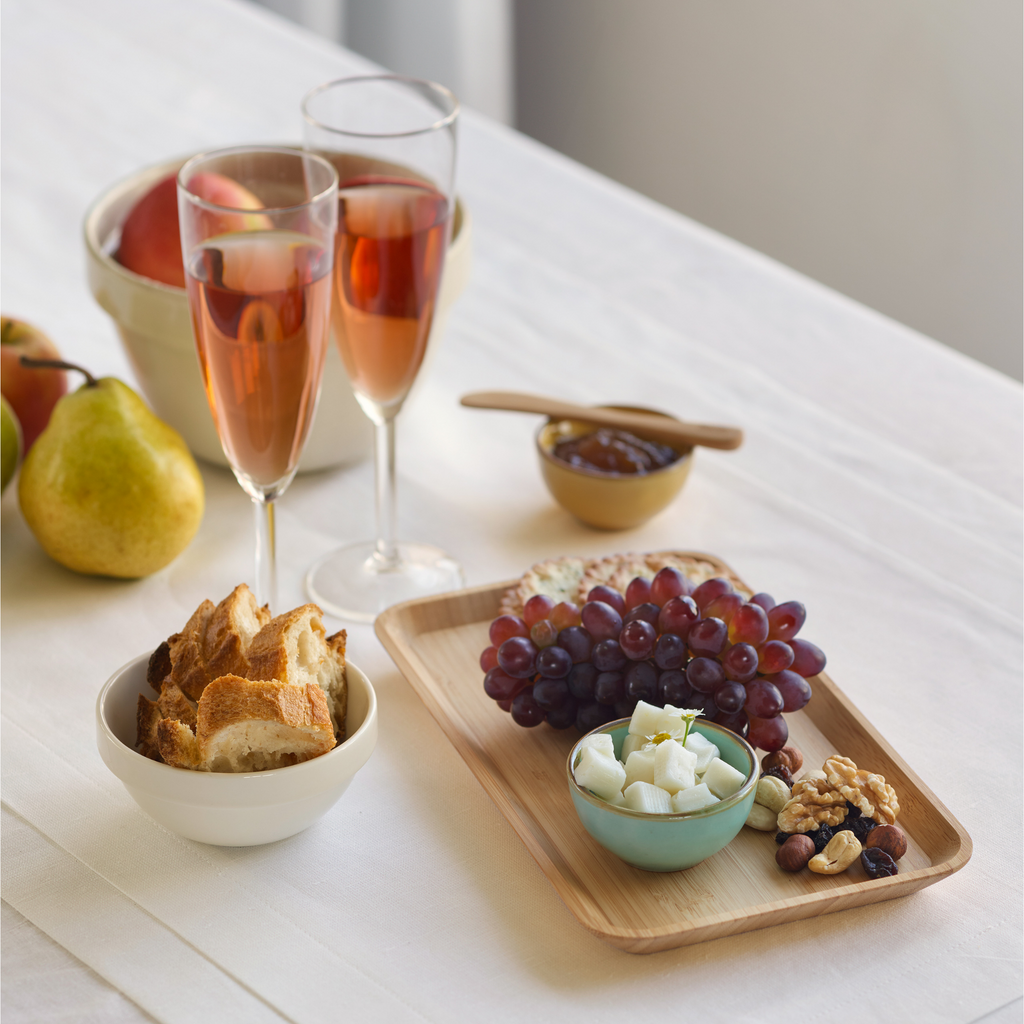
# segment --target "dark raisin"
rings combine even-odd
[[[898,867],[895,861],[883,850],[876,848],[870,848],[862,851],[860,859],[866,874],[873,879],[891,876],[898,874]]]
[[[775,835],[775,842],[780,846],[784,844],[792,834],[780,831]]]
[[[859,807],[847,800],[846,805],[847,810],[846,821],[852,821],[852,820],[860,817],[862,813]]]
[[[830,826],[823,824],[814,831],[807,833],[814,843],[816,853],[821,853],[825,848],[834,836],[834,831]]]
[[[858,840],[863,844],[869,832],[875,828],[877,824],[871,817],[862,816],[855,819],[851,824],[851,829]]]
[[[792,775],[787,767],[780,765],[769,768],[763,772],[761,777],[770,776],[778,778],[791,788],[793,784]]]

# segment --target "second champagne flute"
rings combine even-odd
[[[244,147],[202,154],[185,163],[178,175],[179,214],[189,306],[205,389],[219,439],[236,478],[254,504],[256,523],[256,598],[276,611],[274,503],[292,481],[315,413],[329,337],[332,262],[337,218],[337,176],[332,166],[309,152],[273,147]]]
[[[303,101],[305,145],[330,160],[339,174],[339,216],[334,268],[332,328],[358,402],[375,426],[376,539],[343,547],[320,560],[307,574],[307,589],[312,599],[336,616],[371,622],[380,611],[396,602],[463,586],[462,568],[446,552],[425,543],[398,543],[395,530],[395,420],[422,364],[432,323],[454,212],[455,125],[459,106],[450,91],[433,83],[399,76],[371,75],[333,81],[311,91]]]

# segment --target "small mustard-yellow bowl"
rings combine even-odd
[[[554,456],[554,448],[561,441],[585,435],[598,429],[594,424],[579,420],[551,419],[537,432],[536,441],[542,475],[551,494],[560,505],[585,524],[601,529],[620,530],[639,526],[669,505],[679,493],[689,474],[693,458],[693,449],[689,446],[670,446],[680,454],[677,460],[661,468],[642,474],[611,473],[575,466]],[[622,406],[605,406],[628,411],[651,412],[656,410]]]

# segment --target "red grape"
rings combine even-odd
[[[686,659],[686,645],[682,638],[673,633],[666,632],[659,637],[655,647],[653,658],[657,666],[663,670],[679,669]]]
[[[594,665],[588,662],[584,662],[574,666],[568,675],[568,684],[571,694],[580,701],[594,701],[594,688],[598,672]]]
[[[561,630],[571,626],[579,626],[581,621],[579,608],[573,603],[569,602],[559,602],[553,609],[549,617],[552,622]]]
[[[748,603],[743,605],[736,611],[729,625],[729,640],[734,643],[748,643],[755,647],[759,646],[768,639],[769,624],[768,616],[760,606]]]
[[[501,669],[509,675],[518,678],[527,678],[534,673],[536,660],[538,652],[536,647],[527,637],[512,636],[498,647],[498,662]]]
[[[605,705],[613,705],[625,698],[625,686],[624,677],[621,672],[605,672],[599,674],[595,681],[594,693],[596,701]]]
[[[593,641],[589,633],[581,627],[573,626],[561,630],[558,637],[558,645],[566,650],[570,655],[574,664],[578,664],[587,661],[590,657],[593,645]]]
[[[693,588],[691,583],[686,576],[677,569],[672,567],[665,567],[656,574],[650,585],[650,600],[659,605],[664,605],[670,598],[691,593]]]
[[[715,658],[695,657],[688,663],[686,670],[686,677],[692,689],[703,694],[713,693],[726,679],[724,671],[720,663]]]
[[[549,618],[555,604],[552,598],[544,594],[535,594],[526,601],[522,618],[530,629],[540,621]]]
[[[690,649],[693,654],[700,657],[715,657],[724,649],[728,634],[727,626],[721,620],[714,618],[702,619],[691,627],[687,636],[687,641]]]
[[[794,654],[794,658],[791,668],[800,675],[806,677],[816,675],[825,669],[826,663],[826,657],[819,647],[808,641],[798,638],[789,642]]]
[[[499,668],[495,668],[487,673],[484,678],[484,689],[488,696],[497,701],[510,700],[521,690],[528,685],[528,680],[513,678]]]
[[[698,608],[702,610],[713,600],[720,595],[732,592],[734,588],[729,580],[720,577],[703,581],[693,592],[692,597]]]
[[[717,715],[719,710],[711,694],[695,692],[692,696],[690,706],[692,709],[702,711],[704,717],[710,720]]]
[[[549,647],[557,643],[559,632],[558,628],[553,623],[546,619],[541,619],[530,629],[530,640],[539,648],[544,648]]]
[[[720,710],[718,714],[714,717],[713,721],[741,736],[746,737],[749,729],[749,722],[748,718],[744,712],[729,713]]]
[[[576,728],[581,733],[587,733],[611,721],[614,713],[612,709],[594,701],[581,703],[578,709],[576,721]]]
[[[678,596],[670,599],[662,608],[658,618],[657,626],[661,632],[671,632],[685,640],[691,627],[701,617],[696,605],[691,597]]]
[[[761,607],[768,613],[774,607],[776,602],[772,596],[764,592],[760,592],[750,597],[750,602]]]
[[[562,704],[548,711],[546,715],[546,720],[551,727],[558,730],[566,729],[575,724],[578,712],[578,705],[576,701],[570,698]]]
[[[756,675],[758,666],[758,654],[757,649],[746,643],[739,643],[731,646],[722,654],[720,660],[727,678],[742,684],[748,682]]]
[[[772,682],[777,688],[783,699],[783,712],[794,712],[803,708],[809,701],[812,693],[810,685],[802,676],[791,670],[783,670],[772,676]]]
[[[740,711],[743,707],[746,697],[746,690],[740,682],[726,681],[714,691],[713,696],[716,704],[722,712],[733,714]]]
[[[517,616],[507,615],[501,615],[490,624],[489,633],[491,644],[498,648],[506,640],[514,636],[527,637],[529,632],[525,622]]]
[[[795,637],[805,622],[806,616],[806,609],[802,603],[795,601],[790,601],[775,605],[768,614],[769,630],[769,638],[788,641]]]
[[[482,652],[479,661],[481,669],[486,673],[497,666],[497,648],[491,645]]]
[[[591,661],[597,670],[602,672],[613,671],[618,671],[624,668],[628,657],[623,651],[618,641],[610,639],[601,641],[595,645],[591,653]]]
[[[622,619],[620,613],[608,603],[596,600],[586,602],[581,611],[582,624],[595,641],[606,639],[617,639],[622,628]]]
[[[701,613],[705,617],[715,617],[720,619],[728,625],[738,610],[745,603],[743,598],[740,594],[733,592],[721,595],[708,603]]]
[[[643,700],[650,703],[656,699],[657,695],[659,673],[649,661],[634,661],[626,670],[624,678],[627,697],[638,700]]]
[[[658,685],[658,696],[663,702],[678,707],[689,707],[689,702],[692,697],[692,691],[684,672],[677,670],[668,670],[661,673]]]
[[[791,646],[780,640],[769,640],[759,648],[758,657],[758,671],[762,674],[772,674],[790,668],[794,659],[794,653]]]
[[[503,712],[510,712],[511,709],[512,699],[508,699],[495,702]]]
[[[625,592],[624,609],[628,611],[637,605],[649,602],[651,599],[651,581],[641,577],[635,577],[628,585]]]
[[[623,597],[617,590],[604,585],[598,585],[591,589],[587,596],[587,602],[600,602],[609,605],[617,611],[620,616],[625,612],[625,605]]]
[[[624,624],[619,639],[619,644],[624,654],[629,658],[635,661],[641,661],[652,655],[657,635],[654,626],[640,618]]]
[[[746,686],[746,700],[744,704],[744,709],[749,716],[764,719],[769,719],[778,715],[782,712],[784,704],[783,698],[778,688],[770,681],[759,676]]]
[[[544,678],[533,685],[533,698],[545,711],[549,711],[570,700],[570,692],[567,684],[564,679]]]
[[[615,718],[630,718],[636,706],[639,702],[637,698],[632,698],[628,696],[621,701],[616,703],[613,709]]]
[[[639,619],[648,622],[653,626],[657,625],[661,610],[658,605],[648,602],[636,606],[631,609],[623,616],[623,624]]]
[[[780,715],[769,719],[765,719],[749,716],[749,731],[746,738],[751,745],[767,752],[778,750],[785,746],[788,739],[788,727],[783,716]]]
[[[533,697],[532,688],[527,688],[520,692],[512,701],[511,712],[513,720],[519,725],[526,728],[531,728],[541,724],[546,718],[545,712]]]
[[[550,646],[542,649],[537,658],[536,667],[542,677],[554,679],[561,679],[567,676],[573,667],[572,658],[566,650],[559,646]]]

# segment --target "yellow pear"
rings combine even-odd
[[[19,499],[24,518],[44,550],[56,561],[76,572],[126,578],[143,577],[165,567],[188,545],[200,525],[204,507],[203,481],[191,454],[179,434],[153,414],[138,395],[117,378],[95,379],[86,372],[87,383],[58,402],[48,425],[26,456],[19,479]]]

